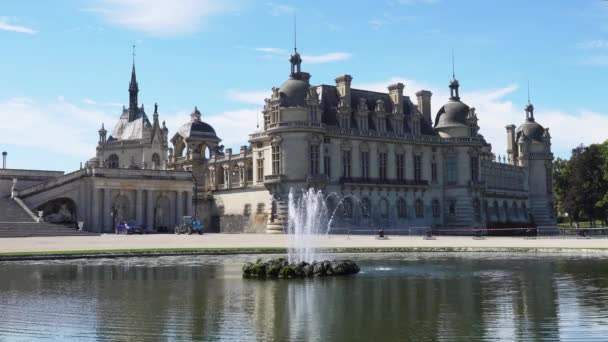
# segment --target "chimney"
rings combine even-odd
[[[341,75],[343,76],[339,76],[335,79],[336,85],[337,90],[339,95],[343,100],[344,105],[349,106],[350,106],[351,102],[351,88],[352,76],[348,75]]]
[[[516,144],[515,137],[515,130],[516,126],[514,125],[508,125],[507,127],[506,125],[507,137],[507,154],[508,154],[512,164],[516,165],[516,163],[518,156],[518,148]]]
[[[403,95],[404,85],[401,83],[397,83],[388,86],[389,94],[390,97],[393,104],[393,114],[403,114]]]
[[[416,94],[418,102],[418,107],[425,121],[426,121],[430,124],[432,124],[431,112],[431,100],[432,92],[431,92],[427,90],[422,90],[416,93]]]
[[[6,162],[7,152],[5,151],[2,152],[3,162],[3,169],[6,169]]]

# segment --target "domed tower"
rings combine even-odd
[[[201,120],[201,113],[196,106],[190,116],[190,121],[184,124],[178,129],[176,134],[170,140],[173,145],[173,149],[169,156],[170,169],[191,171],[196,175],[200,174],[197,169],[204,161],[205,159],[216,151],[218,145],[221,140],[217,135],[213,127]]]
[[[556,222],[554,211],[554,206],[552,188],[552,167],[553,155],[551,151],[551,137],[549,133],[549,129],[544,127],[535,121],[534,114],[534,106],[529,102],[525,109],[526,117],[524,122],[515,130],[514,138],[517,146],[512,149],[513,163],[526,168],[528,177],[527,178],[529,192],[530,212],[533,221],[539,226],[554,225]]]
[[[449,86],[451,94],[449,101],[445,105],[441,107],[436,116],[434,127],[435,129],[442,138],[465,137],[471,136],[470,121],[470,108],[464,103],[460,101],[459,92],[459,82],[454,77],[450,82]]]

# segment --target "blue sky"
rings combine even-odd
[[[4,0],[0,6],[0,39],[2,46],[0,69],[0,149],[9,151],[8,167],[71,170],[94,155],[101,121],[111,129],[119,115],[122,104],[127,104],[132,44],[136,45],[136,63],[141,99],[149,112],[158,101],[161,120],[167,120],[171,136],[196,105],[203,113],[203,119],[212,124],[227,146],[236,148],[246,142],[248,133],[253,132],[265,96],[289,76],[288,56],[293,46],[293,16],[298,15],[298,48],[304,57],[303,69],[312,74],[312,84],[333,84],[336,75],[352,74],[354,87],[385,91],[388,84],[402,80],[408,96],[423,88],[433,91],[433,112],[447,100],[447,84],[451,76],[451,50],[455,51],[456,75],[461,84],[461,100],[477,108],[482,132],[498,154],[505,154],[505,125],[522,123],[529,79],[537,121],[550,128],[556,155],[565,157],[576,144],[600,142],[608,138],[608,106],[605,97],[608,68],[608,2],[597,0],[495,1],[413,0],[363,1],[116,0],[25,1]]]

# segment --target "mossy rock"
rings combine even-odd
[[[292,265],[288,265],[283,267],[282,267],[280,271],[279,272],[279,276],[285,278],[291,278],[295,277],[296,273],[293,266]]]

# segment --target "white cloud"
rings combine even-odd
[[[375,30],[378,30],[382,28],[393,24],[404,23],[409,23],[414,22],[416,18],[413,16],[398,16],[388,13],[383,13],[382,15],[374,17],[368,21],[369,25]]]
[[[302,55],[302,59],[304,63],[313,64],[320,64],[333,62],[347,60],[352,57],[352,53],[342,52],[332,52],[318,55]],[[281,48],[267,47],[254,48],[255,51],[266,53],[260,57],[273,59],[278,57],[283,58],[288,58],[290,54],[287,50]]]
[[[303,55],[302,58],[303,62],[311,64],[319,64],[340,61],[347,60],[352,57],[352,53],[340,52],[331,52],[333,53],[328,53],[320,55]]]
[[[270,2],[266,4],[268,8],[268,13],[273,16],[278,16],[295,13],[296,9],[295,7],[289,5],[276,3],[272,2]]]
[[[214,127],[218,136],[222,139],[222,144],[229,148],[238,149],[239,146],[248,144],[249,135],[255,131],[258,120],[262,120],[259,116],[261,115],[259,109],[250,108],[248,109],[240,109],[231,111],[227,111],[208,116],[205,121]]]
[[[156,36],[173,36],[193,33],[199,30],[205,17],[211,16],[235,10],[237,6],[237,0],[224,0],[220,1],[208,0],[174,0],[170,1],[160,0],[97,0],[98,6],[96,7],[83,9],[83,11],[97,13],[110,23]]]
[[[48,103],[39,103],[29,98],[11,98],[0,102],[0,127],[9,127],[0,136],[0,143],[38,148],[42,152],[46,151],[85,158],[94,157],[97,138],[97,132],[103,121],[107,124],[112,123],[114,116],[102,111],[82,108],[70,103],[60,96],[55,100]]]
[[[288,54],[287,50],[281,48],[265,47],[259,47],[261,48],[256,48],[253,50],[257,51],[262,52],[279,55],[286,55]]]
[[[266,91],[251,91],[231,90],[227,90],[226,95],[227,99],[231,101],[242,103],[257,105],[261,107],[264,105],[264,99],[270,96],[270,90]]]
[[[599,54],[597,55],[593,55],[584,57],[580,60],[582,65],[593,66],[608,66],[608,55],[603,54]]]
[[[83,98],[81,102],[85,104],[92,105],[102,106],[119,107],[123,105],[123,104],[115,102],[101,102],[87,98]]]
[[[14,24],[10,22],[14,21],[9,18],[4,17],[0,17],[0,30],[15,32],[28,34],[32,35],[37,33],[37,31],[31,28]]]
[[[593,40],[582,42],[578,44],[577,45],[578,48],[583,49],[607,49],[608,47],[608,40],[604,40],[600,39],[598,40]]]

